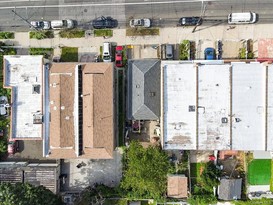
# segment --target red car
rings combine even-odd
[[[14,155],[17,150],[18,152],[19,148],[19,142],[18,141],[13,139],[9,139],[8,144],[8,155]]]
[[[116,47],[115,62],[117,67],[122,67],[123,65],[123,61],[122,54],[123,46],[116,46]]]

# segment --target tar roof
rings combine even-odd
[[[271,65],[267,66],[259,63],[206,64],[202,64],[170,62],[162,62],[163,75],[162,82],[163,87],[162,102],[163,109],[162,113],[163,145],[164,149],[173,149],[226,150],[230,149],[239,150],[272,150],[273,146],[273,138],[271,126],[273,119],[272,107],[273,97],[272,79],[273,73]]]
[[[42,81],[43,75],[43,56],[27,56],[4,56],[4,86],[12,88],[11,107],[11,138],[27,139],[42,138],[42,124],[43,106],[42,102],[43,92],[43,85]]]
[[[234,200],[241,199],[241,195],[242,179],[221,179],[220,184],[218,188],[219,189],[218,194],[219,194],[218,198],[222,200]]]
[[[90,63],[79,65],[75,63],[59,63],[53,65],[50,72],[50,110],[51,114],[50,131],[50,158],[74,158],[79,156],[85,158],[112,158],[114,142],[113,107],[114,107],[113,92],[113,67],[111,63]]]

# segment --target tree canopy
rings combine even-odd
[[[143,148],[140,143],[136,141],[132,141],[126,153],[124,161],[125,161],[124,176],[121,183],[121,188],[126,190],[127,194],[128,192],[127,197],[140,198],[146,198],[161,199],[166,192],[167,184],[167,175],[170,164],[166,152],[162,151],[160,147],[156,146],[150,146],[147,148]]]
[[[63,204],[61,198],[53,193],[49,190],[42,186],[35,187],[27,183],[18,183],[14,185],[13,185],[9,183],[0,183],[0,204],[3,205],[55,205],[59,205]]]

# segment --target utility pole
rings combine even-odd
[[[32,27],[33,27],[29,21],[18,14],[16,11],[12,10],[11,10],[14,14],[20,18]],[[33,29],[37,30],[39,29],[35,28]]]
[[[202,0],[201,9],[201,11],[199,19],[192,31],[192,33],[194,33],[200,22],[200,20],[201,22],[205,13],[206,7],[208,5],[204,4],[203,0]]]

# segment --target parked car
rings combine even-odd
[[[122,67],[123,65],[123,59],[122,54],[123,46],[116,46],[115,61],[116,66],[118,67]]]
[[[36,29],[43,30],[47,30],[51,28],[51,23],[48,21],[31,21],[30,24],[31,24],[31,28]]]
[[[69,19],[64,19],[66,20],[55,20],[51,21],[51,25],[52,29],[70,29],[75,27],[75,24],[73,20]]]
[[[207,48],[206,48],[204,52],[205,60],[215,60],[216,58],[215,53],[215,49],[210,47],[209,47]]]
[[[102,59],[103,57],[103,62],[112,62],[112,47],[110,42],[104,42],[103,45],[103,52]]]
[[[103,17],[98,18],[94,20],[93,20],[92,24],[95,29],[113,28],[117,27],[118,26],[118,22],[117,20],[112,18],[113,17],[107,17],[101,16]]]
[[[14,139],[9,139],[8,144],[8,155],[12,156],[13,155],[18,151],[19,151],[19,141]]]
[[[131,21],[130,19],[129,25],[130,23],[130,27],[144,27],[146,28],[151,27],[151,20],[149,19],[132,19]]]
[[[201,25],[203,21],[202,18],[198,17],[182,17],[181,19],[180,17],[179,24],[182,26],[197,26]]]

